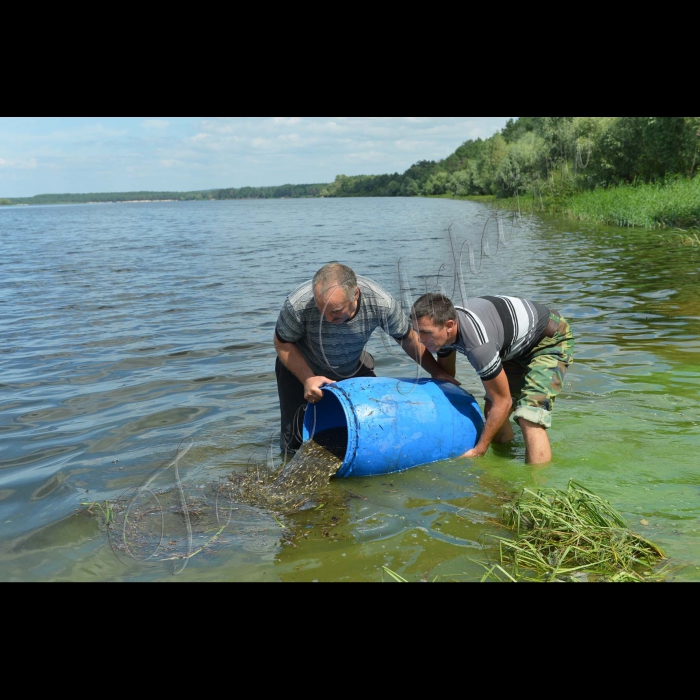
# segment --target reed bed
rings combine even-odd
[[[483,197],[483,201],[489,201],[499,209],[518,213],[523,216],[539,212],[555,213],[577,220],[611,226],[643,228],[649,230],[665,230],[674,229],[673,233],[684,234],[681,238],[684,245],[698,245],[696,237],[700,228],[700,175],[692,179],[682,179],[661,183],[623,185],[609,188],[599,187],[594,190],[555,196],[550,195],[534,196],[530,193],[516,198],[500,199]]]
[[[700,176],[692,179],[683,179],[667,183],[627,185],[605,189],[601,188],[572,196],[562,208],[562,213],[575,219],[607,225],[626,227],[640,227],[648,229],[665,229],[674,228],[687,229],[700,226]]]
[[[516,539],[495,536],[500,546],[500,564],[489,568],[483,580],[574,582],[579,581],[604,582],[637,582],[663,580],[664,572],[657,569],[666,557],[660,548],[632,531],[623,518],[604,500],[571,480],[565,491],[552,489],[535,492],[525,489],[517,500],[504,507],[504,524],[516,533]]]

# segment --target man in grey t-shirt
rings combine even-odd
[[[379,327],[393,338],[407,354],[434,378],[459,384],[455,379],[445,372],[422,344],[396,300],[378,284],[367,278],[359,277],[348,267],[339,263],[330,263],[319,270],[312,281],[306,282],[288,296],[280,313],[276,327],[274,342],[277,353],[276,372],[281,414],[281,431],[280,446],[283,452],[294,452],[301,446],[304,408],[309,403],[315,404],[323,399],[322,387],[347,378],[375,376],[373,359],[364,349],[373,332]]]

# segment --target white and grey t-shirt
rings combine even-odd
[[[363,351],[373,332],[379,327],[397,341],[408,336],[412,328],[410,321],[394,298],[378,284],[369,279],[357,276],[360,293],[357,314],[345,323],[337,325],[326,322],[316,306],[311,281],[304,283],[288,296],[280,313],[276,328],[277,338],[283,342],[296,344],[313,371],[322,376],[342,378],[351,376],[358,368]]]
[[[459,329],[457,340],[453,346],[446,346],[438,353],[438,357],[446,357],[456,350],[466,356],[483,381],[493,380],[502,371],[502,362],[526,355],[531,348],[540,340],[548,325],[550,310],[541,304],[516,297],[500,296],[486,296],[471,299],[466,307],[456,307]]]

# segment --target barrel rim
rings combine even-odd
[[[335,384],[326,386],[321,390],[331,392],[338,400],[342,408],[345,415],[348,432],[348,441],[345,458],[342,464],[335,475],[340,478],[346,478],[351,476],[355,463],[358,447],[359,426],[353,403],[351,399],[345,391],[339,384]]]

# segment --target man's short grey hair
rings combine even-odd
[[[329,291],[335,287],[339,287],[345,294],[347,300],[353,299],[357,288],[357,277],[352,269],[338,262],[332,262],[321,268],[316,274],[313,279],[313,283],[314,294],[319,284],[321,288],[319,296],[322,298]]]

